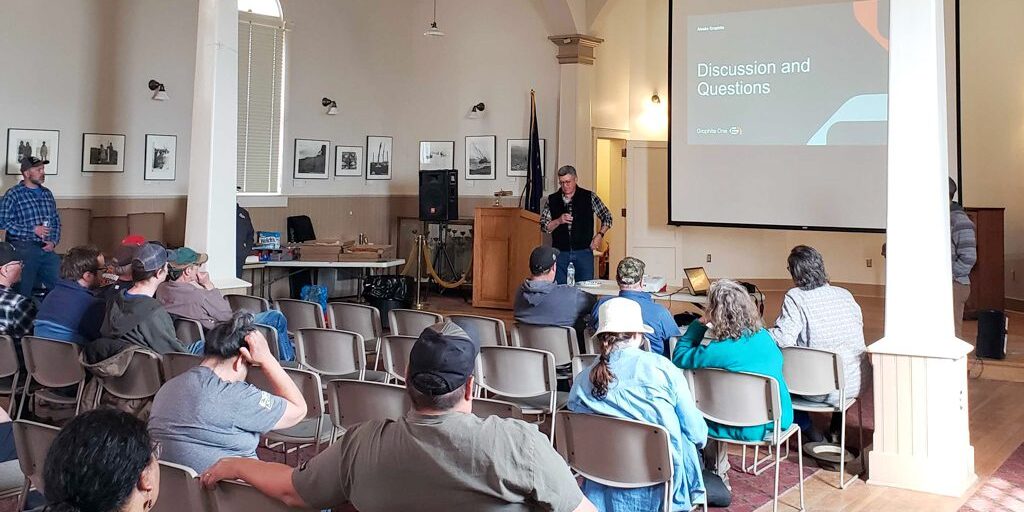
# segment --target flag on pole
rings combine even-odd
[[[542,161],[536,109],[535,91],[531,90],[531,105],[530,132],[528,148],[528,175],[524,195],[526,203],[526,209],[535,213],[540,213],[543,190],[543,178]]]

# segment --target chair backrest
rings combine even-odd
[[[126,216],[95,216],[91,218],[89,231],[90,235],[90,242],[101,250],[105,254],[112,254],[115,249],[120,245],[120,241],[128,234],[128,220]]]
[[[286,222],[287,231],[286,235],[288,243],[299,243],[317,239],[310,216],[305,215],[287,217]]]
[[[314,302],[291,299],[277,299],[274,304],[275,308],[282,312],[287,320],[288,326],[291,332],[306,328],[325,328],[324,314],[320,304]]]
[[[283,512],[306,511],[313,509],[307,509],[291,507],[265,495],[253,487],[245,483],[237,481],[220,481],[212,493],[217,512]]]
[[[135,350],[123,375],[116,377],[105,377],[101,379],[104,391],[120,398],[130,400],[148,398],[155,395],[163,383],[160,355],[144,350]]]
[[[398,419],[404,416],[411,406],[405,387],[375,382],[340,379],[327,382],[327,395],[331,420],[335,427],[346,429],[360,422],[378,419]]]
[[[300,329],[297,334],[296,356],[299,363],[319,373],[335,375],[364,371],[366,367],[363,338],[358,333],[328,329]]]
[[[164,461],[159,461],[160,479],[160,496],[153,508],[152,512],[176,512],[182,510],[201,512],[212,512],[212,508],[208,500],[208,494],[204,491],[195,471],[185,466]]]
[[[264,312],[270,309],[269,301],[261,297],[251,295],[237,294],[225,294],[224,296],[233,312],[244,310],[248,311],[254,314]]]
[[[284,367],[283,369],[296,385],[303,397],[307,407],[306,419],[320,419],[324,413],[323,392],[319,375],[311,371],[295,368]],[[263,371],[258,368],[249,368],[247,382],[268,393],[273,393],[273,389]]]
[[[173,321],[177,339],[187,347],[196,342],[201,340],[205,341],[205,335],[202,325],[198,320],[183,318],[175,318]]]
[[[275,357],[276,359],[280,360],[280,348],[279,344],[278,333],[276,329],[270,326],[263,324],[254,324],[255,328],[261,332],[267,340],[268,348]]]
[[[672,487],[673,471],[669,433],[663,426],[638,421],[601,415],[563,411],[558,411],[555,423],[556,448],[571,468],[577,471],[587,479],[613,487],[630,488],[644,487],[664,483],[668,489]]]
[[[472,413],[481,418],[486,418],[490,416],[497,416],[503,418],[523,419],[523,412],[521,407],[513,403],[500,400],[480,398],[474,398],[472,402]]]
[[[424,329],[443,320],[442,315],[436,313],[425,311],[395,308],[389,311],[389,324],[392,334],[397,335],[405,335],[418,337]]]
[[[554,359],[550,352],[535,349],[516,347],[481,347],[475,372],[477,384],[483,389],[506,397],[515,398],[533,397],[546,393],[553,393],[557,388]]]
[[[713,368],[704,368],[691,371],[690,378],[696,406],[706,418],[720,424],[739,427],[755,426],[778,421],[782,414],[778,381],[770,377],[750,373],[734,372]]]
[[[85,370],[80,361],[80,348],[75,344],[32,336],[26,336],[21,339],[26,368],[33,380],[44,387],[53,388],[65,387],[81,383],[86,377]]]
[[[73,208],[58,208],[58,213],[61,224],[61,235],[60,240],[54,251],[59,254],[65,254],[70,248],[89,244],[91,240],[90,235],[90,228],[92,213],[91,209]]]
[[[787,387],[792,394],[807,395],[821,395],[845,389],[845,382],[843,368],[843,362],[839,354],[826,350],[795,346],[782,348],[783,360],[783,374]]]
[[[160,363],[165,380],[170,380],[179,375],[200,364],[203,358],[200,356],[187,353],[171,352],[162,355]]]
[[[500,319],[473,315],[454,314],[448,316],[448,319],[466,331],[473,339],[478,340],[481,346],[505,346],[509,345],[504,322]]]
[[[600,356],[599,354],[581,354],[573,358],[572,363],[572,373],[574,379],[584,370],[596,362]]]
[[[673,336],[668,338],[667,343],[666,351],[669,358],[671,358],[675,352],[675,348],[680,341],[683,336]]]
[[[165,214],[162,212],[148,212],[146,213],[131,213],[127,214],[127,227],[129,233],[141,235],[147,240],[152,240],[166,242],[164,228],[165,222]]]
[[[17,354],[13,340],[9,335],[0,335],[0,378],[4,378],[12,376],[19,372],[19,366]]]
[[[330,328],[359,333],[369,347],[375,349],[377,341],[382,335],[381,315],[378,309],[368,305],[338,302],[328,304],[328,316]]]
[[[34,486],[42,492],[43,488],[43,481],[42,477],[46,455],[49,448],[60,431],[60,429],[56,427],[26,420],[15,420],[12,426],[18,460],[23,474],[30,479]]]
[[[384,369],[388,374],[404,383],[407,368],[412,347],[418,338],[413,336],[392,335],[382,337],[382,346],[381,350],[384,358]]]
[[[525,348],[531,348],[551,352],[554,356],[556,365],[560,366],[571,363],[573,357],[579,355],[579,349],[575,329],[571,327],[557,326],[543,326],[518,323],[513,326],[512,335],[512,345]]]

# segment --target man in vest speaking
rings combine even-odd
[[[567,271],[571,263],[574,270],[574,283],[594,279],[594,256],[593,251],[599,248],[605,235],[612,225],[612,215],[601,199],[594,192],[577,186],[577,170],[573,166],[565,165],[558,170],[559,191],[549,195],[541,211],[540,224],[541,230],[552,235],[552,246],[559,250],[556,271],[556,283],[567,284]],[[600,221],[600,227],[595,234],[594,219],[595,215]]]

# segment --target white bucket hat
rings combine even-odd
[[[637,332],[651,334],[655,331],[643,323],[641,308],[638,303],[627,298],[617,297],[603,302],[598,311],[599,324],[595,335],[603,333],[632,333]]]

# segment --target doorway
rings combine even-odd
[[[595,147],[596,192],[609,208],[613,218],[613,227],[605,236],[605,243],[602,247],[603,253],[599,259],[596,271],[597,276],[604,279],[615,279],[615,269],[619,261],[626,256],[627,239],[626,224],[627,207],[626,202],[626,139],[597,137]]]

